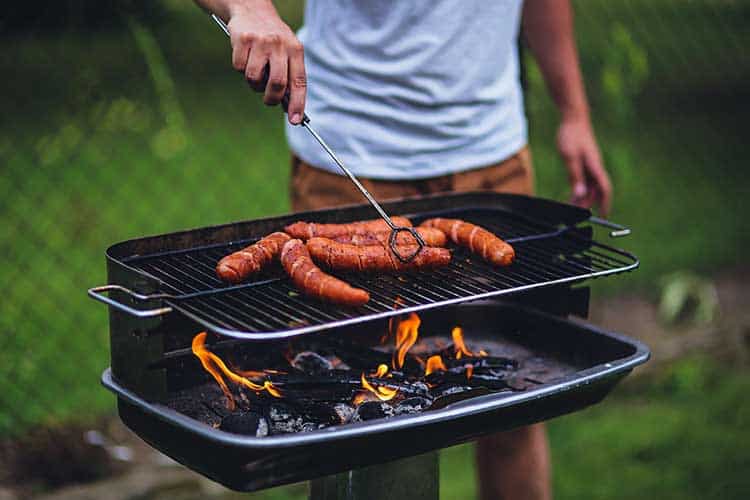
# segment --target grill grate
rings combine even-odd
[[[496,268],[462,248],[455,247],[451,264],[444,268],[422,273],[414,272],[397,275],[339,275],[353,285],[368,290],[371,295],[370,303],[355,309],[326,304],[302,296],[291,284],[278,265],[264,272],[253,281],[229,287],[215,277],[214,268],[220,258],[249,244],[254,240],[134,257],[126,261],[128,265],[160,281],[162,290],[174,297],[165,302],[209,329],[231,337],[257,339],[281,338],[340,325],[376,319],[402,313],[509,293],[537,287],[580,280],[634,269],[638,264],[637,258],[627,253],[595,242],[566,227],[553,227],[506,210],[481,208],[454,210],[411,216],[415,224],[431,216],[457,217],[481,225],[514,245],[517,259],[510,267]]]

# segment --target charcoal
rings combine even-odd
[[[517,391],[522,391],[536,384],[535,383],[524,379],[520,377],[513,376],[506,379],[506,386],[511,389]]]
[[[350,421],[352,417],[356,410],[350,405],[345,403],[338,403],[333,406],[333,410],[338,417],[341,423],[345,423]]]
[[[387,403],[379,401],[368,401],[359,405],[351,418],[351,422],[355,422],[371,420],[381,418],[386,418],[394,415],[394,409]]]
[[[451,388],[447,388],[441,392],[441,395],[434,400],[430,408],[431,409],[440,409],[456,402],[473,398],[495,392],[483,387],[476,388],[458,387]]]
[[[322,375],[330,372],[333,368],[333,366],[329,360],[322,356],[312,351],[304,351],[297,354],[290,364],[295,368],[309,375]]]
[[[264,417],[253,411],[232,414],[223,418],[219,427],[222,430],[229,432],[246,435],[252,435],[258,437],[262,437],[268,435],[269,428],[268,423]]]
[[[317,424],[313,422],[304,422],[300,428],[299,432],[311,432],[319,429],[325,427],[325,425],[319,424]]]
[[[417,397],[411,397],[404,400],[394,407],[394,412],[396,415],[417,413],[427,409],[432,405],[432,401],[423,397],[415,396]]]
[[[490,369],[494,370],[509,371],[517,369],[517,361],[508,358],[487,356],[485,357],[463,357],[460,359],[453,359],[451,353],[450,357],[443,356],[443,361],[449,370],[460,369],[469,364],[473,365],[475,370]]]
[[[283,403],[273,403],[268,408],[268,417],[272,433],[287,433],[300,432],[305,422],[304,416],[290,406]]]
[[[340,359],[354,370],[367,370],[372,369],[380,364],[385,364],[390,365],[391,358],[390,354],[346,341],[342,339],[329,337],[325,339],[329,347],[336,355]]]
[[[462,393],[467,391],[471,391],[472,387],[465,385],[443,384],[433,388],[431,391],[431,395],[435,398],[440,398],[453,395]]]
[[[321,404],[315,403],[305,404],[300,401],[296,401],[294,405],[281,402],[277,400],[268,406],[267,411],[267,415],[271,425],[271,429],[273,433],[305,432],[341,423],[339,416],[333,407],[329,404]]]
[[[501,390],[509,387],[507,380],[503,374],[499,376],[491,374],[474,374],[468,379],[464,373],[459,373],[439,371],[430,374],[426,377],[428,382],[436,386],[467,386],[471,388],[481,387],[485,387],[489,389]]]

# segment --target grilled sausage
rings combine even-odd
[[[351,234],[339,236],[333,239],[337,242],[342,243],[346,243],[359,246],[371,245],[388,244],[392,232],[389,230],[363,234]],[[447,240],[446,234],[438,229],[425,227],[416,229],[424,241],[427,246],[436,247],[445,247]],[[397,233],[396,242],[397,245],[415,245],[416,241],[412,235],[404,231]]]
[[[281,253],[281,263],[287,273],[291,278],[296,287],[306,294],[321,300],[351,306],[360,306],[368,302],[370,297],[367,291],[353,287],[345,282],[325,273],[314,264],[304,243],[298,239],[292,239],[284,244]]]
[[[252,274],[258,272],[267,265],[279,255],[284,244],[292,238],[284,232],[274,232],[255,243],[223,258],[218,263],[216,269],[216,273],[219,278],[230,283],[238,283],[242,281]]]
[[[294,238],[305,240],[318,236],[320,237],[333,238],[345,235],[356,234],[366,234],[381,231],[388,231],[391,229],[383,219],[375,219],[342,224],[329,224],[306,222],[299,221],[285,227],[285,231]],[[398,226],[412,227],[411,221],[403,217],[392,217],[392,221]]]
[[[468,248],[473,252],[481,256],[486,260],[498,266],[506,266],[511,264],[515,256],[513,247],[492,233],[476,225],[456,219],[433,218],[423,222],[420,226],[441,229],[454,243]]]
[[[417,269],[428,269],[447,265],[450,261],[451,256],[450,251],[444,248],[425,247],[408,263],[402,263],[389,247],[383,244],[364,246],[359,246],[343,243],[339,243],[327,238],[316,237],[308,240],[307,247],[313,259],[318,263],[333,270],[348,271],[371,271],[390,272]],[[404,256],[414,254],[418,245],[398,246],[399,253]]]

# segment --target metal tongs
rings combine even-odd
[[[381,206],[348,168],[343,163],[323,139],[310,125],[310,118],[304,113],[301,124],[301,126],[307,129],[310,133],[336,164],[354,184],[392,230],[389,239],[389,246],[398,259],[403,263],[407,263],[414,259],[425,245],[424,241],[420,235],[413,227],[397,226]],[[397,235],[402,232],[409,232],[418,244],[416,250],[412,253],[405,256],[400,253],[396,244]],[[227,36],[231,36],[228,27],[223,20],[214,14],[210,16],[220,28],[224,31]],[[281,103],[285,112],[288,112],[289,97],[288,92],[283,98]]]

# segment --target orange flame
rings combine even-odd
[[[396,349],[393,354],[392,365],[394,369],[399,369],[403,367],[406,354],[411,347],[416,343],[419,334],[418,330],[421,323],[421,320],[417,314],[411,313],[408,318],[401,321],[398,325],[396,335]]]
[[[227,405],[230,410],[234,410],[236,406],[232,395],[227,385],[222,376],[222,374],[235,383],[246,387],[256,392],[266,391],[273,396],[278,398],[282,397],[282,392],[268,380],[265,380],[262,385],[257,384],[235,373],[228,368],[221,358],[208,350],[205,346],[205,341],[207,336],[207,332],[201,332],[195,336],[192,342],[192,351],[200,360],[203,367],[212,375],[219,385],[227,398]]]
[[[455,326],[451,333],[454,345],[455,351],[455,359],[461,359],[462,356],[475,356],[466,346],[464,342],[463,333],[461,327]]]
[[[366,378],[364,372],[361,375],[361,384],[365,389],[376,396],[380,401],[388,401],[394,398],[398,392],[398,389],[391,388],[383,386],[375,386],[369,383]],[[389,370],[386,364],[380,364],[377,369],[374,375],[379,378],[385,376]],[[356,395],[353,401],[355,405],[359,405],[367,399],[367,395],[361,393]]]
[[[370,393],[364,392],[358,392],[354,397],[352,401],[353,406],[358,406],[368,400],[368,394]]]
[[[425,370],[425,376],[429,375],[434,372],[439,370],[446,371],[447,369],[440,355],[434,355],[428,358]]]
[[[390,317],[388,321],[388,327],[386,331],[381,338],[380,341],[381,344],[385,344],[392,334],[393,333],[394,317]],[[403,300],[400,296],[396,296],[393,306],[393,310],[400,308],[403,304]]]

